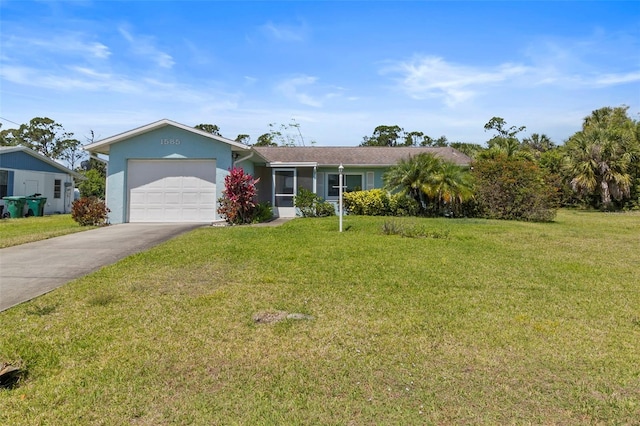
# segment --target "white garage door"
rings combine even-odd
[[[216,160],[128,160],[127,183],[129,202],[129,222],[207,222],[215,219],[216,203]]]

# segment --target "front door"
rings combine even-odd
[[[295,214],[294,200],[296,184],[296,173],[295,169],[273,169],[274,194],[273,201],[274,215],[278,217],[295,217],[296,213]]]

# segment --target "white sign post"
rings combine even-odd
[[[339,174],[339,232],[343,232],[343,174],[344,168],[342,164],[340,164],[338,168]]]

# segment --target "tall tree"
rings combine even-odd
[[[54,160],[68,160],[76,157],[70,153],[77,151],[80,144],[78,140],[73,138],[73,133],[66,132],[62,125],[49,118],[35,117],[27,124],[23,124],[17,129],[8,129],[0,131],[0,145],[9,146],[22,145],[34,150]]]
[[[485,131],[492,130],[496,131],[497,135],[493,137],[508,138],[515,138],[517,134],[525,130],[526,130],[526,126],[522,126],[518,127],[514,126],[506,127],[507,125],[506,121],[503,118],[494,116],[484,126]]]
[[[256,146],[275,146],[279,145],[274,141],[274,136],[270,133],[266,133],[261,135],[257,138],[257,142],[253,145]]]
[[[500,155],[505,155],[508,157],[516,157],[532,158],[531,153],[523,150],[522,142],[516,136],[527,128],[523,126],[518,127],[514,126],[507,127],[506,121],[500,117],[492,117],[492,119],[484,125],[485,131],[493,130],[497,133],[487,142],[488,150],[481,153],[480,157],[493,158]]]
[[[638,162],[640,161],[640,149],[636,129],[637,123],[627,116],[628,107],[622,107],[614,108],[606,107],[595,111],[589,116],[584,119],[582,129],[572,136],[566,143],[567,154],[566,159],[566,167],[571,179],[571,187],[580,194],[594,197],[594,204],[604,209],[612,208],[614,200],[619,201],[630,197]]]
[[[199,124],[194,127],[198,129],[217,136],[222,136],[220,133],[220,129],[217,125],[213,124]]]
[[[482,152],[485,148],[478,144],[462,142],[451,142],[449,146],[467,155],[472,158],[475,158],[478,153]]]
[[[542,153],[552,149],[556,146],[554,142],[545,134],[532,133],[531,136],[523,139],[522,144],[526,147],[530,149],[539,153]]]
[[[290,147],[297,146],[305,146],[305,142],[301,130],[301,126],[293,118],[289,124],[285,124],[269,123],[269,132],[264,134],[259,137],[256,146],[286,146]],[[316,142],[311,141],[311,145]]]
[[[412,132],[407,132],[404,137],[405,141],[404,145],[407,146],[417,146],[421,144],[424,140],[425,136],[423,132],[417,131],[410,131]]]
[[[446,137],[446,136],[443,135],[433,141],[432,146],[439,147],[444,147],[448,146],[448,141]]]
[[[386,125],[376,126],[371,137],[363,137],[363,141],[359,146],[386,146],[391,147],[404,145],[407,141],[404,136],[404,129],[396,125],[390,126]]]
[[[250,135],[246,134],[239,134],[234,141],[242,143],[246,145],[250,145],[250,139],[251,139]]]
[[[80,166],[74,170],[81,174],[87,179],[78,182],[78,187],[81,197],[89,197],[93,196],[101,199],[105,199],[106,185],[106,174],[107,170],[106,166],[107,162],[103,160],[102,161],[92,156],[87,160],[81,161]],[[88,145],[95,141],[95,135],[92,129],[90,132],[90,137],[85,137]]]
[[[433,138],[427,135],[425,135],[419,146],[445,147],[449,145],[448,142],[447,137],[443,135],[436,139]]]

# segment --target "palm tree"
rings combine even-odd
[[[438,169],[423,187],[423,191],[436,202],[439,212],[443,207],[447,210],[445,214],[459,214],[461,204],[474,196],[473,188],[472,177],[468,170],[451,162],[443,161]]]
[[[539,157],[541,153],[545,152],[554,148],[555,144],[551,140],[546,134],[533,133],[529,138],[523,138],[523,145],[529,149],[535,152],[536,157]]]
[[[429,202],[434,202],[435,210],[439,212],[447,205],[448,213],[459,213],[461,203],[470,199],[473,195],[472,179],[470,173],[465,169],[450,162],[442,161],[430,154],[420,154],[405,160],[401,160],[397,165],[390,168],[383,176],[386,188],[391,191],[398,191],[415,199],[418,203],[423,214],[427,212]]]
[[[408,195],[417,201],[423,214],[426,208],[426,202],[424,188],[431,177],[439,167],[440,161],[431,154],[422,153],[407,159],[403,159],[396,165],[390,168],[383,176],[386,188],[391,191],[397,191],[402,194]]]
[[[517,158],[529,160],[533,160],[535,155],[528,149],[524,149],[526,145],[522,144],[516,137],[506,137],[496,136],[488,141],[487,144],[488,148],[477,155],[478,159],[495,159],[503,155],[510,158]]]
[[[632,145],[627,139],[632,135],[619,129],[601,125],[597,125],[593,127],[588,127],[572,136],[567,143],[568,153],[566,160],[566,167],[571,177],[571,186],[575,191],[584,195],[594,195],[599,194],[602,207],[606,209],[610,207],[612,199],[619,200],[630,195],[631,183],[632,179],[630,173],[634,158],[634,152],[625,148]]]

